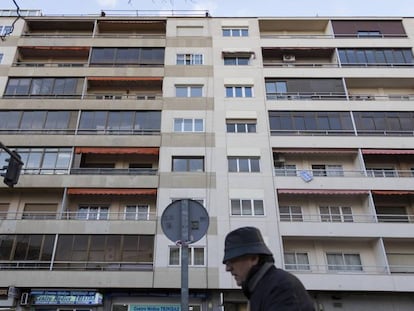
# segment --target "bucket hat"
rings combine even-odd
[[[272,255],[272,253],[266,245],[260,232],[258,228],[252,227],[242,227],[228,233],[225,240],[225,244],[223,262],[224,264],[229,260],[245,255],[261,254],[268,255]]]

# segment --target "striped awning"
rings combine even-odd
[[[365,195],[369,194],[369,190],[356,190],[328,189],[278,189],[277,192],[279,194],[292,194],[313,195]]]
[[[153,196],[157,194],[157,189],[137,188],[82,188],[68,188],[67,193],[69,195],[146,195]]]
[[[403,154],[414,154],[414,149],[362,149],[362,154]]]
[[[75,149],[75,153],[78,154],[84,153],[95,154],[131,154],[152,155],[158,155],[159,153],[159,148],[157,147],[120,147],[116,148],[108,147],[76,147]]]

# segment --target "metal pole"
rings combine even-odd
[[[181,201],[181,311],[188,311],[189,290],[188,289],[188,260],[189,228],[189,201],[186,199]]]

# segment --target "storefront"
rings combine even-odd
[[[32,307],[32,310],[39,311],[95,311],[99,307],[103,305],[103,295],[97,291],[67,290],[32,290],[29,295],[27,303]],[[23,295],[21,301],[21,305],[25,303]]]

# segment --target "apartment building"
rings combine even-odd
[[[275,255],[276,265],[297,275],[311,293],[318,311],[343,310],[405,311],[414,309],[414,18],[393,17],[363,18],[279,18],[218,18],[204,15],[146,16],[106,14],[79,16],[46,16],[37,11],[22,11],[23,16],[0,44],[0,141],[20,154],[25,164],[18,184],[13,188],[0,184],[0,310],[63,311],[131,311],[180,310],[180,248],[162,233],[160,217],[172,201],[184,198],[200,201],[209,213],[210,225],[206,236],[189,247],[189,306],[194,311],[246,311],[246,300],[222,264],[224,237],[230,230],[247,225],[259,227]],[[2,10],[0,16],[0,35],[8,34],[17,12]],[[0,169],[9,154],[0,152]]]

